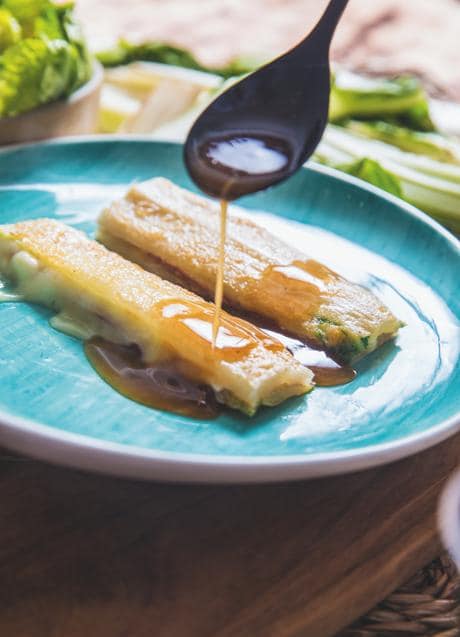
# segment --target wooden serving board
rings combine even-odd
[[[281,485],[220,487],[204,486],[173,486],[122,480],[58,468],[2,452],[0,463],[0,636],[23,637],[325,637],[335,634],[378,602],[440,552],[436,529],[436,506],[444,481],[460,461],[460,434],[428,451],[395,464],[347,476]]]

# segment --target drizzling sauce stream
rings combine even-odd
[[[220,233],[219,252],[215,292],[215,311],[213,323],[213,334],[212,332],[213,349],[215,349],[219,328],[223,297],[224,272],[225,258],[225,249],[227,222],[227,215],[228,203],[226,200],[222,199],[220,203]]]
[[[215,291],[215,311],[213,325],[213,348],[215,348],[219,329],[223,298],[226,231],[228,201],[263,187],[264,181],[285,168],[292,158],[291,150],[283,140],[268,136],[226,136],[204,142],[200,150],[200,157],[206,161],[200,167],[207,173],[202,175],[206,180],[209,194],[220,197],[220,236]],[[320,264],[310,260],[305,263],[295,262],[289,266],[271,266],[265,274],[266,284],[280,287],[285,294],[288,290],[293,312],[298,305],[300,311],[304,311],[306,291],[309,285],[315,292],[312,296],[316,299],[318,281],[333,274]],[[289,349],[294,356],[313,371],[315,383],[319,386],[333,386],[351,382],[357,373],[350,367],[340,365],[323,352],[315,350],[300,342],[273,331],[267,331]],[[222,173],[227,177],[226,181],[222,183]]]
[[[211,194],[220,196],[220,232],[219,251],[215,291],[215,315],[213,331],[213,346],[217,338],[223,295],[224,267],[228,201],[243,195],[247,191],[252,191],[254,182],[262,187],[266,176],[281,171],[289,161],[289,150],[283,141],[269,136],[261,137],[237,136],[210,140],[204,144],[200,151],[200,155],[205,160],[209,170],[205,177],[210,186]],[[227,178],[223,186],[214,184],[212,176],[216,168],[225,174]]]

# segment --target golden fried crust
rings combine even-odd
[[[15,281],[26,299],[40,302],[68,315],[92,317],[93,332],[106,338],[108,333],[115,342],[130,342],[139,345],[147,363],[164,357],[178,362],[183,373],[212,387],[218,398],[252,415],[261,403],[270,405],[294,395],[299,395],[311,390],[311,372],[296,361],[284,347],[247,322],[223,313],[217,345],[213,350],[211,335],[214,307],[193,293],[162,279],[108,250],[82,233],[53,220],[42,219],[0,227],[0,269]]]
[[[325,266],[306,257],[245,217],[230,213],[227,234],[224,293],[226,304],[269,319],[290,334],[328,351],[347,362],[373,350],[382,342],[395,335],[402,324],[377,297],[366,289],[347,280]],[[200,290],[211,298],[215,285],[219,224],[218,208],[216,204],[176,186],[162,177],[132,187],[125,197],[102,212],[99,222],[100,239],[147,269],[177,281],[183,281],[187,287]]]

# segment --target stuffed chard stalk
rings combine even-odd
[[[74,21],[72,3],[57,5],[49,0],[31,0],[27,2],[19,0],[0,0],[0,117],[15,116],[48,102],[67,96],[89,80],[92,71],[91,62],[79,25]]]

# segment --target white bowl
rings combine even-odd
[[[459,569],[460,569],[460,471],[459,469],[449,481],[442,494],[438,514],[438,521],[442,539],[445,545]]]

